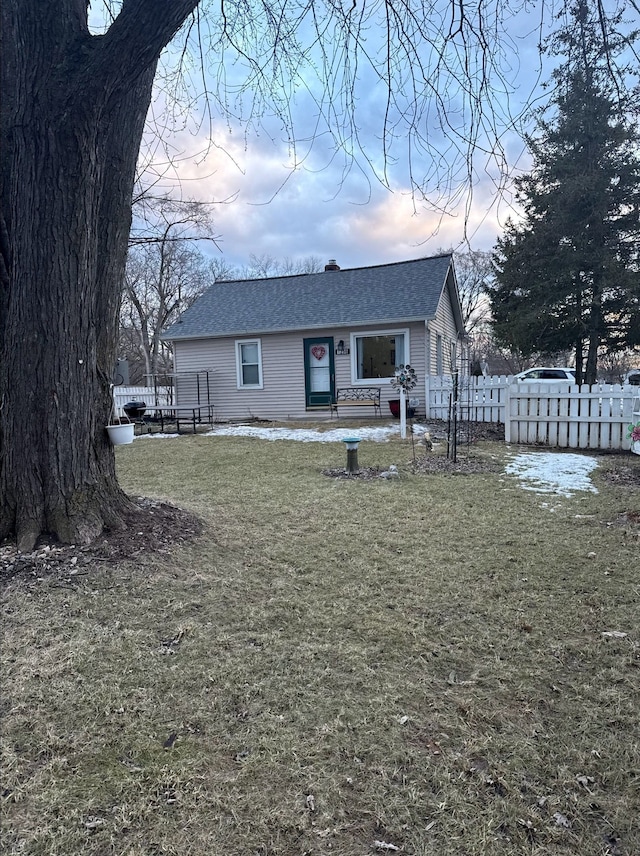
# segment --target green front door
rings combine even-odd
[[[315,407],[328,406],[334,401],[335,393],[334,346],[333,337],[318,337],[304,339],[305,390],[306,398],[306,407]]]

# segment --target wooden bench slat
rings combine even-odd
[[[337,415],[339,407],[370,406],[374,408],[374,413],[378,413],[381,418],[381,390],[377,387],[348,387],[336,389],[336,399],[332,406],[332,411],[335,409]]]

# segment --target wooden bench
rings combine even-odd
[[[368,406],[374,408],[374,413],[382,418],[381,405],[381,391],[379,387],[349,387],[336,389],[336,396],[331,408],[338,415],[338,411],[340,407],[349,407]]]

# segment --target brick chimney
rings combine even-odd
[[[325,265],[324,271],[338,271],[341,269],[340,268],[337,264],[335,259],[331,259],[327,262],[329,263]]]

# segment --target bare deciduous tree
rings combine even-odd
[[[444,0],[428,5],[419,0],[371,0],[343,5],[324,0],[282,0],[225,0],[220,7],[205,0],[109,0],[91,6],[84,0],[3,0],[1,11],[3,100],[1,104],[0,249],[0,537],[14,536],[21,550],[30,550],[44,532],[65,542],[87,543],[107,527],[123,526],[131,504],[117,484],[114,459],[104,429],[111,407],[110,383],[117,342],[119,305],[126,258],[136,161],[156,79],[158,83],[156,125],[176,126],[202,88],[202,71],[193,71],[192,87],[183,71],[198,68],[200,58],[213,59],[204,117],[218,113],[238,119],[248,131],[270,116],[278,116],[299,166],[306,153],[304,138],[324,144],[327,157],[343,157],[345,178],[355,161],[385,182],[388,166],[402,156],[415,190],[443,209],[459,187],[472,185],[477,154],[506,174],[501,132],[514,120],[504,112],[518,70],[509,29],[512,5],[505,0]],[[294,95],[311,121],[295,139],[290,108]],[[373,153],[365,143],[364,134],[380,138],[382,153]],[[102,9],[105,25],[98,31],[94,21]],[[180,31],[171,51],[162,52]]]
[[[490,318],[489,303],[487,296],[487,287],[493,278],[492,253],[476,250],[469,250],[468,252],[455,254],[455,267],[462,308],[464,324],[466,332],[471,335],[485,327]]]
[[[216,256],[209,261],[209,270],[211,282],[222,281],[229,281],[239,279],[238,269],[233,265],[226,261],[224,257],[218,257]]]
[[[299,260],[288,258],[278,259],[268,254],[255,255],[250,253],[248,265],[243,267],[240,278],[245,279],[258,279],[279,276],[285,276],[319,272],[323,270],[324,264],[319,257],[309,256]]]
[[[20,550],[31,550],[42,533],[49,533],[67,543],[88,543],[106,527],[122,526],[130,504],[116,480],[114,457],[104,430],[112,407],[110,385],[117,339],[118,315],[131,215],[132,190],[138,153],[159,55],[197,5],[197,0],[180,0],[159,4],[153,0],[126,0],[106,34],[94,37],[89,30],[86,1],[64,0],[53,5],[32,0],[8,0],[1,5],[2,50],[0,59],[3,84],[0,137],[3,155],[0,190],[2,225],[2,298],[0,304],[0,539],[13,534]]]
[[[222,258],[213,258],[210,263],[210,269],[213,280],[220,281],[255,279],[320,272],[324,269],[324,264],[319,257],[311,255],[297,260],[287,258],[279,259],[265,253],[258,255],[250,254],[248,263],[240,266],[231,265]]]
[[[161,339],[162,330],[177,319],[206,288],[211,282],[209,266],[199,250],[188,242],[172,239],[172,231],[167,229],[164,241],[137,246],[130,250],[125,273],[121,315],[120,354],[127,356],[134,369],[134,377],[140,379],[171,370],[171,350]],[[135,369],[136,362],[142,363],[141,369]]]

